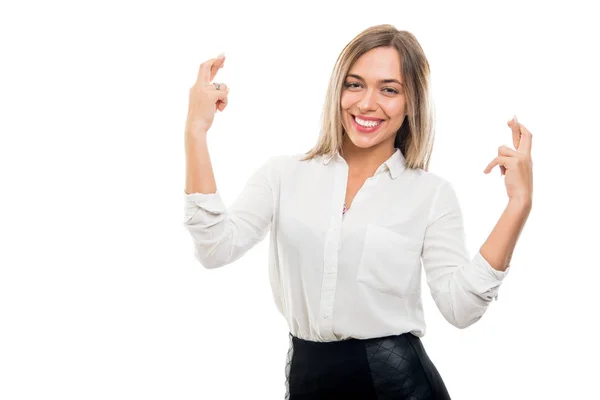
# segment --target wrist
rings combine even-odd
[[[204,123],[194,122],[192,119],[191,122],[189,118],[187,119],[185,126],[185,130],[186,136],[197,137],[206,136],[209,129],[210,128],[206,127]]]
[[[525,210],[530,210],[532,207],[532,197],[530,196],[521,196],[519,197],[514,197],[509,199],[509,205],[512,205],[520,209]]]
[[[204,129],[187,127],[186,125],[185,134],[186,141],[189,141],[206,140],[207,136],[208,130]]]

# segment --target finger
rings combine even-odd
[[[210,91],[209,94],[214,101],[216,105],[219,101],[226,103],[228,94],[227,91],[220,90]]]
[[[488,166],[484,169],[484,173],[488,173],[497,165],[502,165],[506,167],[507,163],[508,163],[509,157],[503,156],[498,156],[489,163]]]
[[[514,147],[516,149],[518,148],[521,138],[521,134],[518,121],[516,115],[508,122],[508,126],[511,128]]]
[[[216,89],[216,86],[214,82],[206,85],[207,87],[205,88],[209,91],[224,91],[228,92],[229,90],[228,86],[224,83],[219,83],[219,89]]]
[[[221,112],[224,110],[228,103],[228,99],[227,97],[223,100],[219,100],[217,103],[217,109]]]
[[[519,152],[505,145],[501,145],[503,146],[499,146],[498,150],[498,154],[499,156],[503,156],[516,157],[520,155]]]
[[[521,141],[519,147],[517,147],[517,151],[521,153],[527,154],[529,156],[531,155],[532,139],[532,135],[530,131],[524,126],[520,124],[522,134],[521,139]]]
[[[219,70],[220,70],[224,63],[225,58],[223,54],[220,54],[216,59],[209,70],[208,71],[209,76],[208,77],[208,82],[211,82],[214,78]]]
[[[224,62],[224,55],[216,58],[210,59],[200,64],[197,80],[198,84],[206,84],[210,83]]]
[[[517,156],[518,152],[505,145],[503,145],[498,148],[498,155],[501,156]],[[500,169],[501,174],[503,177],[506,173],[506,167],[502,165],[501,164]]]
[[[502,145],[504,146],[500,146],[498,150],[498,156],[507,155],[503,153],[505,153],[505,149],[509,147]],[[504,176],[506,171],[506,168],[502,165],[500,165],[500,170],[501,176]]]

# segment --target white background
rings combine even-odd
[[[430,61],[437,118],[436,143],[430,170],[450,180],[458,192],[465,219],[469,249],[473,255],[488,236],[508,201],[498,166],[488,176],[482,172],[502,144],[513,146],[507,122],[514,114],[533,134],[534,204],[498,298],[479,322],[463,331],[450,326],[435,307],[427,288],[423,290],[427,327],[424,344],[454,399],[578,399],[597,395],[599,242],[598,115],[598,16],[583,2],[460,3],[390,1],[297,3],[224,1],[102,2],[11,2],[0,7],[1,60],[0,67],[0,178],[0,399],[283,399],[288,331],[271,298],[267,269],[267,239],[234,263],[217,270],[205,270],[193,256],[193,241],[183,226],[183,199],[185,179],[184,129],[189,89],[195,81],[200,63],[224,51],[227,59],[215,80],[230,86],[229,107],[217,115],[208,137],[218,187],[227,205],[232,203],[255,168],[272,155],[303,153],[315,144],[328,80],[339,51],[361,30],[385,22],[415,34]]]

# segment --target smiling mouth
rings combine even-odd
[[[356,120],[356,116],[353,115],[353,114],[349,114],[352,116],[352,124],[355,130],[361,133],[372,133],[378,130],[379,130],[380,126],[383,125],[383,124],[385,120],[380,120],[375,124],[371,123],[367,123],[367,125],[362,125]],[[363,121],[365,120],[360,120]]]

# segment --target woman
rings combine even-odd
[[[185,225],[194,239],[196,257],[206,268],[217,268],[237,260],[270,232],[270,279],[277,307],[288,323],[290,343],[286,373],[286,399],[450,399],[442,378],[425,351],[420,339],[425,333],[420,287],[422,263],[433,299],[444,317],[458,328],[466,328],[481,318],[492,299],[497,299],[499,287],[507,272],[514,246],[530,210],[532,200],[531,133],[515,119],[509,122],[516,151],[503,145],[484,173],[500,164],[509,197],[509,205],[480,251],[471,259],[466,249],[462,214],[455,191],[449,182],[427,170],[433,142],[433,121],[429,92],[429,66],[420,44],[412,34],[385,24],[364,30],[344,48],[335,65],[328,90],[321,133],[316,146],[304,155],[270,157],[251,177],[238,199],[226,209],[217,191],[205,139],[217,109],[223,111],[227,104],[227,85],[210,83],[225,60],[223,56],[201,64],[197,82],[191,89],[186,135],[187,176],[185,196]]]

